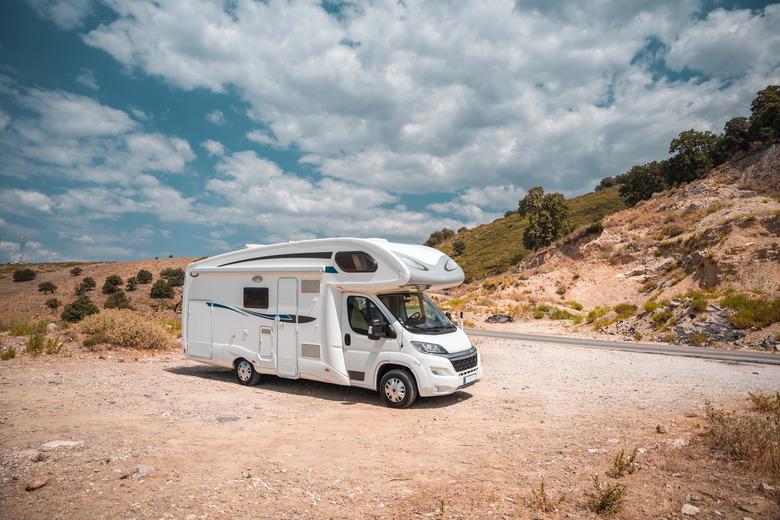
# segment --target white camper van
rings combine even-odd
[[[336,238],[299,241],[265,246],[254,246],[191,263],[187,268],[183,302],[183,342],[185,354],[193,360],[234,369],[241,385],[256,385],[263,373],[294,379],[301,378],[378,390],[386,405],[399,408],[409,407],[420,396],[448,395],[476,382],[481,376],[480,356],[468,338],[423,292],[428,289],[453,287],[463,282],[463,272],[453,259],[431,247],[393,243],[379,239]]]

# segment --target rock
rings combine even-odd
[[[48,332],[52,332],[57,329],[57,324],[52,322],[53,323],[48,323],[46,328]]]
[[[216,421],[220,423],[233,422],[241,420],[241,418],[237,416],[228,414],[222,414],[216,418]]]
[[[666,434],[667,432],[667,430],[663,425],[659,424],[656,427],[656,432],[659,434]]]
[[[773,509],[773,504],[760,496],[753,496],[745,499],[739,500],[737,506],[740,510],[760,516],[768,515]]]
[[[688,445],[689,441],[683,438],[677,438],[672,441],[672,446],[676,448],[680,448]]]
[[[40,449],[43,451],[51,451],[59,448],[72,447],[83,445],[83,441],[53,440],[55,441],[50,441],[42,445]]]
[[[700,508],[687,503],[682,506],[681,511],[682,514],[688,516],[694,516],[698,514],[700,510]]]
[[[504,323],[513,322],[512,316],[505,314],[494,314],[496,315],[491,315],[486,318],[484,322],[491,323]]]
[[[26,482],[25,485],[25,490],[29,492],[42,488],[48,484],[48,478],[37,478]]]
[[[759,489],[764,492],[768,492],[771,493],[775,491],[777,487],[768,484],[764,482],[760,482]]]
[[[776,344],[773,337],[769,335],[764,338],[760,345],[763,349],[773,351],[777,350]]]
[[[133,479],[138,479],[143,478],[155,472],[155,468],[151,466],[139,465],[135,469],[132,475]]]

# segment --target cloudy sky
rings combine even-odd
[[[572,196],[590,191],[602,176],[619,174],[635,163],[665,157],[670,139],[686,127],[719,131],[728,117],[747,114],[756,91],[780,80],[780,3],[610,0],[550,2],[537,0],[455,1],[258,1],[6,0],[0,8],[0,261],[12,260],[20,235],[26,235],[31,260],[108,259],[214,254],[245,242],[263,243],[319,236],[377,236],[419,243],[434,229],[488,222],[513,207],[528,188],[537,185]]]

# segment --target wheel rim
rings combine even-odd
[[[251,377],[252,373],[252,368],[248,361],[241,361],[237,367],[237,374],[239,379],[244,382],[248,381]]]
[[[397,403],[404,400],[406,393],[406,388],[404,382],[398,378],[393,377],[387,380],[384,387],[386,397],[392,402]]]

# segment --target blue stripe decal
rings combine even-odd
[[[213,302],[207,302],[207,305],[214,308],[221,308],[235,312],[236,312],[244,316],[250,315],[274,321],[278,315],[279,321],[290,323],[296,323],[296,319],[298,323],[307,323],[315,320],[316,318],[305,316],[299,316],[287,314],[278,314],[264,313],[242,308],[241,309]]]
[[[211,307],[218,308],[222,308],[236,312],[242,315],[246,315],[245,313],[235,308],[227,306],[222,304],[210,302],[207,302],[207,305]]]

